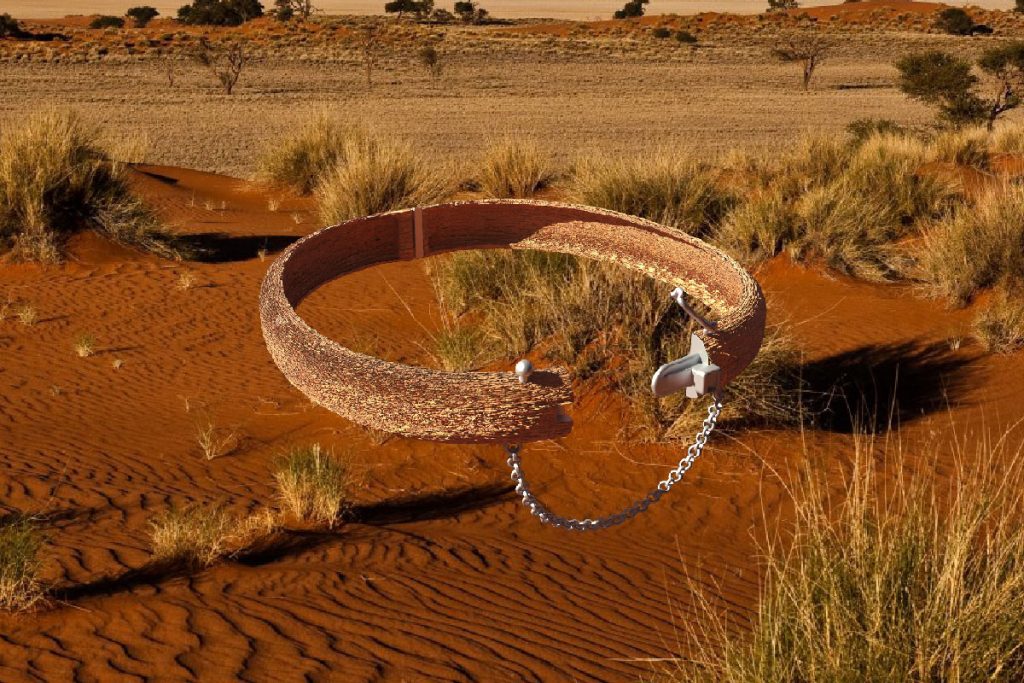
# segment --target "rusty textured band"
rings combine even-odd
[[[755,358],[763,338],[766,310],[762,292],[756,281],[733,259],[707,243],[679,231],[642,219],[596,208],[527,200],[493,200],[448,203],[360,218],[320,230],[291,245],[271,264],[261,288],[260,307],[263,334],[272,359],[290,382],[313,401],[361,425],[404,436],[452,443],[519,443],[565,436],[573,426],[563,407],[573,399],[567,371],[562,369],[535,371],[523,383],[513,372],[448,372],[394,363],[352,351],[314,331],[298,314],[295,307],[313,290],[337,277],[378,264],[470,249],[507,248],[559,252],[616,264],[682,289],[706,305],[714,324],[696,333],[719,372],[718,388],[723,387]]]

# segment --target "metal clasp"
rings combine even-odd
[[[718,391],[720,368],[711,363],[706,349],[702,340],[693,333],[689,353],[685,356],[660,366],[651,379],[651,389],[656,397],[663,397],[684,389],[688,398],[695,398]],[[686,302],[683,290],[677,287],[670,293],[670,297],[692,318],[709,332],[714,329],[714,324],[698,315]]]

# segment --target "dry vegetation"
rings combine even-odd
[[[197,569],[209,566],[226,556],[242,551],[268,535],[278,527],[276,518],[270,510],[263,509],[244,515],[234,513],[221,504],[204,505],[196,504],[180,508],[172,508],[151,521],[151,543],[153,558],[156,562],[186,565]]]
[[[349,473],[347,464],[333,454],[323,450],[319,444],[293,450],[281,458],[274,476],[278,486],[282,507],[297,520],[331,527],[338,522],[348,499]]]
[[[34,606],[44,599],[45,595],[44,587],[40,579],[42,539],[40,532],[27,520],[6,521],[0,527],[0,609],[12,611],[26,610]]]
[[[751,633],[731,634],[706,601],[697,653],[674,678],[681,680],[782,683],[796,680],[945,681],[1016,681],[1024,677],[1024,527],[1020,523],[1024,485],[1022,453],[1009,450],[1003,442],[981,444],[977,452],[961,452],[948,490],[930,471],[896,475],[894,482],[884,480],[875,472],[872,438],[860,437],[852,470],[838,495],[819,472],[798,480],[792,491],[796,521],[765,549],[767,580]]]
[[[127,183],[125,163],[100,142],[102,134],[73,113],[48,110],[34,115],[21,125],[5,129],[0,140],[0,249],[8,249],[20,258],[44,261],[60,260],[67,237],[78,230],[92,229],[118,242],[170,257],[180,257],[181,249],[155,216],[131,191]]]

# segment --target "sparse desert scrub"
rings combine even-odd
[[[660,153],[626,158],[611,156],[589,158],[577,162],[571,178],[570,191],[573,199],[583,204],[609,209],[646,218],[677,228],[694,235],[704,235],[719,221],[734,202],[734,197],[719,184],[719,172],[688,153]]]
[[[333,120],[322,114],[282,140],[273,142],[264,153],[259,162],[257,177],[262,180],[290,187],[300,194],[310,194],[324,175],[337,164],[344,161],[346,148],[355,140],[366,138],[366,132],[357,127],[343,124]]]
[[[804,473],[790,488],[796,519],[772,535],[763,554],[766,578],[751,630],[736,633],[705,600],[697,628],[696,650],[670,678],[689,681],[766,682],[866,680],[875,681],[1016,681],[1024,678],[1024,618],[1024,530],[1020,517],[1023,500],[1022,454],[1005,444],[1015,439],[982,442],[975,453],[958,446],[951,482],[938,484],[931,469],[886,477],[876,474],[873,439],[861,436],[857,439],[853,465],[838,494],[822,472]]]
[[[77,336],[74,343],[74,348],[75,352],[79,357],[83,358],[91,356],[95,352],[96,344],[96,340],[91,334],[83,333]]]
[[[192,505],[181,508],[172,508],[158,516],[151,523],[151,544],[153,557],[157,562],[181,563],[196,567],[208,566],[228,553],[230,539],[237,523],[236,518],[221,504],[209,505]]]
[[[967,127],[940,132],[932,139],[929,146],[929,156],[935,160],[953,163],[963,166],[985,169],[989,168],[990,156],[990,146],[993,142],[991,134],[984,127]],[[1009,141],[1004,132],[1004,144]]]
[[[1008,186],[991,190],[972,204],[963,205],[944,219],[935,221],[927,228],[916,252],[920,275],[925,287],[932,295],[946,298],[956,305],[969,302],[978,291],[1003,282],[1011,285],[1024,281],[1024,188]]]
[[[322,449],[318,443],[310,446],[294,449],[280,459],[274,476],[277,483],[281,502],[285,510],[298,520],[331,526],[338,522],[346,504],[348,494],[349,468],[343,460]]]
[[[1015,154],[1024,154],[1024,126],[1013,124],[1008,124],[1000,127],[992,134],[991,141],[991,150],[996,153]]]
[[[982,311],[975,320],[974,334],[990,352],[1009,353],[1024,348],[1024,292],[1009,293],[1001,292],[999,296]]]
[[[203,457],[208,461],[228,454],[238,445],[238,436],[235,431],[218,425],[210,415],[201,415],[195,425],[196,442]]]
[[[130,191],[124,165],[113,160],[99,142],[101,134],[72,113],[49,110],[29,116],[23,124],[8,127],[0,137],[0,248],[10,249],[21,258],[46,261],[59,261],[66,238],[75,231],[93,229],[118,242],[169,257],[182,256],[181,247],[150,210]]]
[[[756,192],[730,212],[713,233],[714,242],[744,263],[755,264],[777,255],[796,238],[799,227],[798,218],[794,208],[778,188],[768,188]]]
[[[21,324],[27,326],[33,326],[39,321],[39,315],[37,309],[32,305],[23,303],[15,308],[15,315]]]
[[[555,176],[552,165],[551,155],[545,151],[536,142],[508,138],[493,145],[486,150],[482,162],[478,180],[481,189],[487,196],[495,198],[530,198],[539,190],[549,185]]]
[[[45,592],[40,576],[41,563],[39,557],[44,542],[40,533],[27,519],[0,524],[0,609],[10,611],[27,610],[45,598]]]
[[[440,169],[429,163],[406,144],[376,136],[369,136],[361,139],[350,139],[345,142],[340,160],[323,175],[315,189],[322,220],[328,224],[336,224],[357,217],[439,202],[449,196],[452,190],[452,182],[444,168]]]

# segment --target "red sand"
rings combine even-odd
[[[315,227],[312,217],[297,225],[289,214],[310,208],[307,200],[287,200],[278,212],[267,211],[267,194],[240,180],[176,169],[145,167],[137,183],[169,219],[191,233],[223,232],[243,260],[213,264],[174,264],[110,247],[92,236],[76,240],[77,259],[64,266],[6,265],[0,268],[0,295],[33,303],[42,321],[30,328],[10,319],[0,323],[0,492],[8,509],[43,513],[52,549],[46,560],[46,577],[69,590],[74,599],[42,613],[0,617],[0,680],[119,680],[133,675],[210,680],[312,678],[336,680],[634,680],[653,666],[645,659],[671,657],[688,648],[686,624],[694,609],[686,572],[712,602],[741,624],[758,599],[757,537],[786,514],[773,471],[785,472],[807,458],[796,434],[757,430],[716,438],[687,480],[643,517],[607,533],[576,535],[541,527],[507,493],[508,478],[500,448],[440,445],[395,439],[376,447],[365,432],[303,399],[273,367],[260,334],[256,296],[267,262],[251,256],[264,241],[272,248]],[[356,519],[332,534],[294,534],[295,543],[244,563],[229,561],[192,576],[131,576],[148,558],[148,520],[172,503],[222,500],[239,509],[273,502],[272,461],[286,446],[316,441],[351,454],[357,464]],[[771,317],[792,321],[810,360],[859,349],[860,363],[879,362],[878,349],[901,342],[936,343],[953,362],[966,362],[979,351],[968,343],[954,352],[946,340],[964,336],[973,314],[913,297],[909,289],[831,279],[778,260],[757,275],[775,304]],[[624,445],[615,441],[622,417],[612,396],[591,390],[574,409],[577,427],[569,438],[527,448],[523,463],[539,492],[560,513],[590,514],[611,511],[651,488],[680,454],[680,447]],[[327,335],[390,358],[426,363],[427,332],[439,323],[421,263],[410,262],[366,270],[326,286],[302,306],[305,317]],[[949,396],[951,407],[904,426],[904,442],[933,444],[924,455],[943,452],[950,429],[967,430],[982,417],[994,432],[1024,414],[1024,355],[980,358],[967,385]],[[193,430],[200,408],[240,434],[239,449],[211,462],[198,455]],[[807,448],[838,464],[850,437],[809,431]],[[80,359],[71,348],[79,332],[95,335],[100,352]],[[185,292],[175,285],[184,269],[196,272],[196,285]]]

